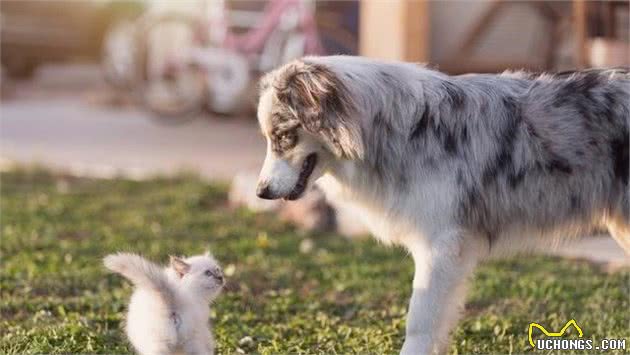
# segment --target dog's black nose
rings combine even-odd
[[[256,193],[259,198],[266,199],[272,199],[272,195],[268,184],[259,184],[257,188],[257,189]]]

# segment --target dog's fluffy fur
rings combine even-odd
[[[462,304],[466,280],[481,259],[511,251],[546,247],[568,236],[587,232],[596,227],[606,227],[626,251],[630,251],[629,127],[630,123],[630,76],[627,70],[592,70],[571,73],[535,75],[520,72],[491,75],[450,76],[413,64],[385,62],[356,57],[307,57],[274,70],[262,79],[258,119],[268,143],[267,155],[259,178],[258,195],[264,198],[299,198],[305,187],[320,177],[325,191],[355,202],[363,210],[364,220],[379,240],[404,245],[413,257],[416,268],[402,353],[419,354],[443,351]]]
[[[208,355],[214,354],[214,340],[209,327],[209,311],[208,304],[218,296],[224,284],[223,274],[217,262],[209,253],[182,259],[172,256],[169,267],[163,268],[138,255],[126,253],[107,255],[103,264],[110,270],[120,274],[131,281],[136,286],[128,308],[126,332],[130,341],[139,353],[145,355],[168,354],[185,354]]]

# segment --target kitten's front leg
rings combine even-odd
[[[401,354],[409,355],[436,354],[444,352],[448,341],[448,336],[452,326],[456,323],[459,313],[459,309],[463,303],[466,279],[473,271],[477,258],[473,247],[466,251],[461,248],[462,238],[452,234],[440,236],[433,240],[432,246],[420,245],[409,246],[415,265],[415,271],[413,283],[413,289],[406,321],[406,335]]]

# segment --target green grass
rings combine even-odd
[[[403,250],[383,246],[371,240],[350,241],[333,234],[304,235],[266,215],[243,210],[231,211],[226,206],[226,187],[219,184],[207,184],[193,177],[136,182],[121,180],[90,180],[56,176],[40,171],[18,171],[1,175],[1,190],[0,353],[124,353],[132,351],[121,331],[126,303],[131,292],[129,284],[120,277],[106,273],[100,263],[103,255],[122,250],[138,252],[161,262],[170,254],[195,254],[210,248],[226,269],[233,271],[226,291],[214,306],[212,318],[220,353],[235,353],[243,336],[251,336],[255,342],[239,346],[243,351],[256,353],[396,353],[403,341],[405,316],[412,278],[412,262]],[[559,330],[568,319],[575,318],[588,339],[625,338],[630,349],[630,272],[604,273],[587,263],[539,257],[527,257],[482,265],[476,274],[466,304],[466,314],[451,340],[450,353],[522,353],[531,351],[527,341],[528,324],[536,320],[551,330]],[[309,254],[300,253],[299,246],[304,237],[312,239],[316,247]]]

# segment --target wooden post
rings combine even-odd
[[[573,30],[575,38],[574,45],[575,45],[574,52],[574,64],[577,69],[587,67],[587,50],[586,46],[587,38],[587,18],[586,9],[587,3],[583,0],[573,0]]]
[[[428,2],[417,0],[363,0],[360,4],[360,54],[366,56],[394,60],[400,60],[416,62],[425,62],[429,60],[429,29]]]

